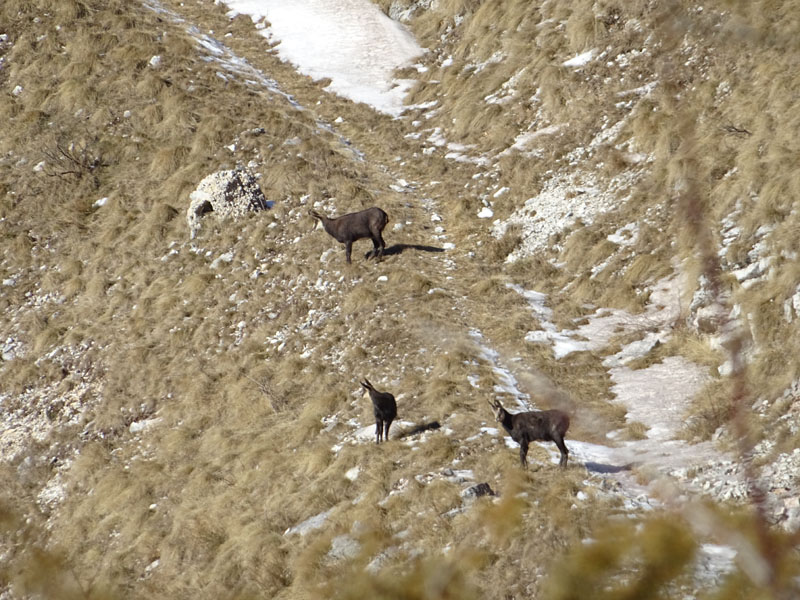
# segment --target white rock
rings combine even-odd
[[[353,558],[359,554],[361,547],[357,541],[348,535],[340,535],[333,538],[331,542],[331,547],[327,555],[328,560],[337,562],[339,561]]]
[[[234,253],[231,251],[224,253],[218,257],[211,263],[210,267],[213,269],[217,269],[223,262],[229,264],[233,261]]]
[[[129,427],[130,433],[134,434],[144,432],[160,424],[164,420],[160,417],[155,418],[132,422]]]
[[[149,574],[154,570],[159,567],[160,563],[160,559],[156,559],[150,563],[145,569],[145,574]]]
[[[249,171],[237,169],[219,171],[205,177],[190,195],[190,205],[187,211],[187,219],[191,239],[195,238],[200,228],[203,215],[212,211],[218,218],[240,218],[251,212],[261,211],[271,208],[274,203],[266,199],[258,184],[256,177]]]
[[[289,528],[284,532],[284,536],[295,534],[298,534],[304,536],[310,532],[322,527],[330,515],[331,511],[329,510],[311,517],[294,526]]]

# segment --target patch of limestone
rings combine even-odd
[[[251,172],[241,169],[219,171],[206,176],[190,195],[190,205],[187,211],[187,219],[191,238],[194,239],[201,227],[201,218],[208,212],[215,212],[217,217],[223,219],[228,217],[241,218],[249,212],[254,212],[266,210],[274,204],[266,199],[258,184],[256,177]]]

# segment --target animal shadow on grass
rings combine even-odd
[[[589,471],[595,473],[599,473],[612,474],[632,470],[634,463],[629,463],[625,465],[613,465],[594,462],[589,461],[584,463],[585,468]]]
[[[402,243],[393,245],[384,249],[383,256],[398,255],[402,253],[406,250],[414,250],[435,253],[441,253],[446,251],[442,248],[432,246],[415,244],[404,244]],[[370,251],[365,254],[365,258],[372,257],[374,251]]]

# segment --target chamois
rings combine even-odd
[[[379,261],[383,255],[385,243],[382,237],[382,232],[389,219],[385,211],[377,207],[372,207],[361,211],[347,214],[334,218],[327,217],[313,210],[309,210],[310,215],[321,222],[325,231],[339,242],[345,244],[346,262],[351,264],[351,252],[353,242],[360,239],[368,238],[372,240],[374,247],[373,251],[369,253],[368,258],[377,257]]]
[[[389,437],[389,429],[397,414],[397,406],[394,396],[390,393],[377,391],[366,378],[360,383],[369,393],[373,406],[376,425],[376,443],[380,443],[382,438],[388,442]]]
[[[562,469],[566,467],[568,458],[568,450],[564,442],[564,436],[570,425],[569,415],[560,410],[530,411],[513,414],[505,410],[499,401],[489,401],[497,422],[501,423],[506,432],[520,445],[520,458],[522,467],[527,467],[527,455],[529,443],[533,441],[554,441],[561,454],[559,465]]]

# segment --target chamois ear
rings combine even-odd
[[[316,230],[317,226],[318,228],[318,223],[321,222],[321,215],[312,209],[309,209],[308,212],[309,214],[312,218],[312,231]]]

